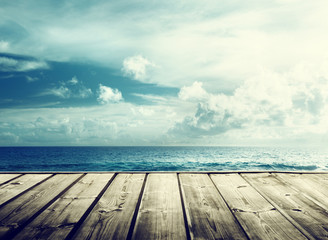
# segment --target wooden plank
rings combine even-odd
[[[320,206],[328,210],[328,182],[327,175],[321,174],[322,175],[298,174],[274,174],[275,177],[284,182],[291,187],[299,191],[306,197]]]
[[[294,225],[298,227],[308,238],[317,239],[328,239],[328,214],[327,210],[322,208],[307,198],[299,191],[291,187],[287,184],[277,179],[273,174],[265,173],[261,173],[257,174],[242,174],[242,176],[264,196],[283,214],[292,221],[294,221]]]
[[[129,231],[129,227],[136,207],[141,189],[145,178],[145,174],[118,174],[107,190],[101,198],[77,231],[73,238],[74,239],[126,239]]]
[[[310,181],[311,183],[315,188],[324,192],[328,192],[328,174],[300,174],[302,175],[301,177],[302,179],[306,179],[306,181]],[[297,174],[291,174],[293,176]]]
[[[317,184],[323,188],[324,188],[325,191],[327,191],[328,185],[328,174],[304,174],[304,176],[305,176],[309,179],[315,183],[313,184]]]
[[[88,174],[78,182],[63,195],[50,206],[28,225],[14,238],[15,240],[22,239],[64,239],[78,222],[84,213],[90,206],[114,174],[110,173],[111,174]]]
[[[233,215],[207,174],[179,174],[179,176],[181,183],[182,192],[190,233],[191,239],[247,239],[246,235]]]
[[[287,181],[293,181],[296,185],[296,187],[298,183],[294,181],[305,181],[301,183],[308,185],[309,184],[310,184],[317,188],[324,188],[321,190],[327,191],[328,189],[328,174],[311,174],[295,173],[291,174],[281,173],[273,173],[274,176],[280,178],[278,177],[284,178],[282,177],[286,176],[290,178],[284,180]]]
[[[82,175],[80,174],[58,174],[32,189],[14,200],[10,202],[4,207],[0,209],[0,239],[6,239],[14,233],[17,229],[22,227],[34,214],[36,214],[58,195],[60,193],[64,190],[72,183]]]
[[[166,174],[149,174],[145,187],[133,234],[131,239],[186,239],[186,232],[184,222],[182,206],[178,183],[177,174],[168,173]]]
[[[0,174],[0,185],[8,181],[21,175],[22,174]]]
[[[50,174],[40,174],[34,175],[26,174],[21,177],[1,186],[0,187],[0,205],[6,202],[14,197],[19,194],[30,188],[41,181],[50,176],[52,175]]]
[[[266,200],[252,187],[238,174],[215,174],[210,176],[238,220],[249,237],[251,239],[308,239],[297,229],[273,206]]]

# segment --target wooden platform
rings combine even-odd
[[[275,173],[261,172],[259,173],[32,173],[0,173],[0,239],[139,239],[292,239],[328,239],[328,173]]]

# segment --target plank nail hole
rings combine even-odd
[[[11,183],[11,185],[21,185],[23,183],[19,182],[15,182]]]
[[[293,211],[302,212],[302,210],[300,209],[295,209],[297,208],[291,210]]]

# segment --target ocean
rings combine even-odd
[[[0,147],[0,171],[101,171],[253,171],[269,170],[286,171],[328,171],[328,150],[296,148],[251,147]]]

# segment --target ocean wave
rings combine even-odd
[[[308,149],[266,148],[244,147],[0,147],[0,171],[250,171],[254,170],[267,171],[328,171],[328,152]]]

